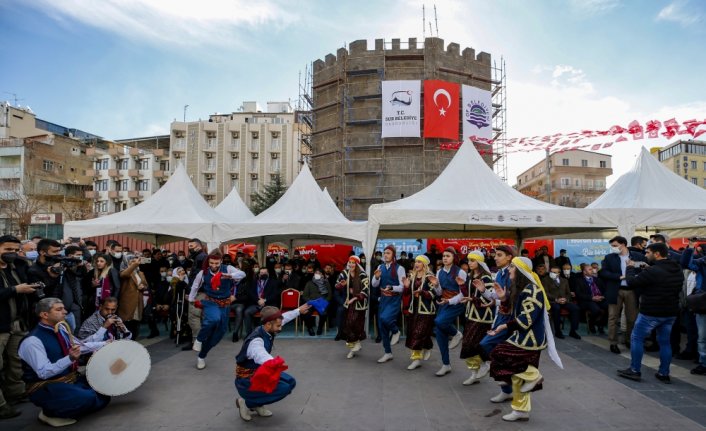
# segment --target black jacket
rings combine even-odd
[[[269,305],[279,307],[280,301],[280,296],[279,281],[274,277],[267,278],[268,279],[263,292],[263,296],[266,302],[265,305]],[[258,301],[257,284],[258,279],[253,279],[250,284],[248,290],[248,299],[249,305],[257,305]]]
[[[668,317],[677,316],[679,312],[679,299],[684,279],[683,273],[680,264],[668,258],[654,261],[651,266],[637,273],[635,268],[628,267],[626,277],[629,287],[637,289],[640,296],[639,310],[641,314],[656,317]]]
[[[14,272],[19,280],[19,284],[11,271],[6,269],[0,269],[4,273],[0,278],[0,333],[9,333],[12,327],[10,301],[14,301],[17,311],[16,318],[20,320],[27,331],[32,321],[32,313],[31,307],[37,299],[35,294],[19,294],[15,291],[14,286],[27,282],[26,274],[27,270],[27,264],[18,258],[12,265],[8,265],[8,268],[14,268]]]
[[[621,286],[621,282],[620,277],[622,276],[621,261],[620,257],[618,253],[612,253],[605,256],[597,276],[602,279],[606,286],[606,298],[609,304],[617,304],[618,292],[620,289],[633,290],[633,287],[629,286]],[[629,252],[629,258],[633,261],[645,261],[644,255],[634,252]]]
[[[577,276],[574,281],[574,285],[577,301],[580,305],[584,306],[589,303],[593,301],[593,297],[590,286],[583,275]],[[605,285],[603,281],[599,278],[595,276],[595,281],[598,288],[601,292],[601,296],[605,296]]]

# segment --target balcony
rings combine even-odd
[[[140,191],[136,190],[130,190],[132,191],[128,191],[128,198],[138,198],[140,195]]]
[[[164,170],[157,170],[152,172],[154,173],[152,174],[154,178],[164,178],[166,175]]]
[[[118,191],[112,190],[114,191],[108,191],[108,198],[111,199],[117,199],[119,195],[118,196]]]
[[[135,169],[129,169],[127,172],[128,176],[133,177],[137,177],[141,174],[139,174],[139,170]]]
[[[97,177],[98,175],[98,171],[94,169],[87,169],[86,172],[86,176],[91,177]]]
[[[86,191],[85,193],[85,197],[88,199],[96,199],[98,195],[98,192],[96,191]]]
[[[16,167],[0,167],[0,178],[20,178],[22,175],[22,169],[21,165]]]
[[[202,186],[198,188],[201,194],[206,195],[215,195],[216,193],[216,186],[214,185],[210,185],[206,186]]]
[[[202,170],[205,172],[215,172],[217,168],[217,165],[214,160],[213,162],[208,162],[203,164],[202,166]]]
[[[165,154],[165,150],[163,149],[156,149],[152,150],[152,152],[155,157],[163,157]]]
[[[109,169],[108,171],[108,175],[111,177],[118,177],[119,175],[119,173],[118,169]]]

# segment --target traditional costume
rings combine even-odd
[[[411,358],[412,362],[407,368],[411,370],[418,368],[421,364],[422,359],[427,360],[433,348],[432,339],[436,309],[434,291],[428,278],[434,274],[429,271],[429,258],[423,254],[415,258],[415,264],[420,261],[423,266],[421,271],[413,270],[408,281],[410,286],[405,288],[403,299],[409,296],[409,301],[405,309],[406,329],[406,341],[405,346],[411,350]]]
[[[78,362],[71,359],[68,354],[73,342],[69,333],[54,328],[43,323],[40,323],[21,341],[18,354],[22,361],[23,375],[30,401],[42,409],[39,415],[39,420],[53,426],[69,425],[76,422],[76,419],[104,408],[110,402],[110,397],[96,393],[88,384],[85,378],[77,373]],[[82,342],[82,353],[87,353],[103,346],[104,342]]]
[[[296,385],[295,379],[288,374],[281,371],[287,368],[282,359],[271,357],[275,335],[266,331],[263,325],[277,319],[282,319],[282,326],[301,315],[298,308],[284,313],[277,311],[268,315],[266,309],[275,307],[264,307],[262,311],[262,324],[246,337],[240,351],[236,357],[236,374],[235,385],[240,397],[235,401],[242,419],[246,421],[251,420],[251,408],[260,416],[272,416],[271,412],[263,407],[281,400],[291,393]],[[274,384],[267,389],[259,390],[253,390],[255,384],[254,380],[258,374],[258,370],[263,366],[265,373],[264,380],[275,378]]]
[[[220,265],[219,270],[215,273],[208,267],[196,275],[189,298],[189,300],[193,305],[197,292],[202,288],[207,298],[201,302],[203,319],[200,330],[194,343],[193,350],[198,351],[197,369],[206,368],[205,359],[209,351],[220,341],[227,330],[233,284],[246,277],[244,272],[229,265]],[[219,255],[208,256],[208,260],[222,259]],[[228,274],[227,278],[222,275]]]
[[[398,342],[401,334],[397,324],[398,319],[402,308],[401,297],[403,290],[403,280],[405,276],[405,269],[395,261],[396,251],[393,245],[388,245],[385,250],[390,250],[393,256],[391,262],[381,264],[377,268],[381,273],[379,278],[373,276],[372,287],[380,287],[381,293],[378,315],[378,328],[380,332],[385,353],[378,361],[380,364],[393,359],[391,346]]]
[[[549,302],[539,277],[532,270],[532,262],[528,258],[516,257],[511,261],[518,272],[525,276],[530,281],[525,287],[515,287],[521,290],[516,296],[512,305],[513,312],[510,319],[506,324],[510,335],[505,342],[499,344],[491,353],[491,365],[490,374],[497,381],[512,388],[512,412],[502,418],[507,421],[528,420],[531,407],[530,392],[541,390],[543,378],[538,369],[541,350],[549,347],[550,358],[562,369],[561,361],[555,349],[547,312],[550,306]],[[502,302],[509,302],[512,295],[509,291]]]
[[[361,341],[366,338],[366,333],[365,328],[368,305],[369,291],[368,278],[360,263],[360,259],[356,256],[351,256],[348,261],[356,266],[355,271],[351,271],[348,267],[342,271],[339,275],[334,294],[337,302],[345,307],[344,317],[340,331],[341,337],[346,341],[346,345],[349,350],[347,357],[350,359],[354,357],[356,352],[361,349]]]
[[[475,251],[468,254],[468,260],[477,262],[479,271],[471,271],[468,286],[468,293],[466,305],[465,322],[460,358],[465,360],[466,364],[471,371],[471,376],[462,383],[466,385],[470,385],[479,381],[476,377],[480,370],[484,376],[488,371],[490,365],[482,360],[480,342],[487,335],[487,331],[491,329],[491,325],[494,319],[493,301],[483,294],[493,290],[493,280],[482,253]],[[473,280],[480,280],[486,289],[482,292],[473,285]]]
[[[443,376],[451,372],[449,350],[456,347],[461,343],[462,335],[455,325],[456,319],[464,313],[465,307],[460,302],[463,297],[468,295],[467,289],[465,284],[467,276],[466,272],[456,265],[452,263],[450,266],[442,268],[437,272],[438,286],[435,286],[436,294],[449,302],[443,304],[438,307],[438,313],[435,320],[435,333],[437,342],[441,355],[443,364],[441,368],[436,374],[438,376]],[[451,253],[456,259],[456,250],[449,246],[443,253]],[[464,281],[460,285],[457,280],[458,276]],[[451,343],[449,343],[449,337],[453,337]]]

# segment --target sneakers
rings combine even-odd
[[[259,406],[254,409],[257,415],[261,417],[269,417],[273,415],[274,414],[263,406]]]
[[[449,345],[449,349],[451,350],[456,348],[461,343],[463,336],[462,332],[457,332],[453,337],[450,342]]]
[[[502,419],[505,421],[513,422],[516,421],[528,421],[529,419],[529,413],[527,412],[522,412],[514,410],[512,410],[512,412],[508,414],[503,416]]]
[[[527,392],[531,392],[535,387],[537,385],[543,382],[543,377],[541,376],[536,379],[531,381],[525,381],[522,385],[520,389],[520,392],[527,393]]]
[[[451,366],[449,365],[442,365],[442,366],[435,374],[435,375],[440,377],[445,375],[451,372]]]
[[[570,331],[569,336],[575,339],[580,340],[581,338],[581,336],[575,331]]]
[[[702,365],[698,365],[697,367],[693,368],[690,372],[691,374],[698,375],[706,375],[706,367]]]
[[[462,384],[465,386],[469,386],[473,384],[478,383],[479,380],[476,378],[477,370],[473,370],[471,373],[470,377],[464,381],[463,382]]]
[[[502,403],[507,401],[512,400],[513,396],[512,393],[506,393],[501,391],[499,394],[491,398],[490,401],[493,403]]]
[[[401,333],[402,332],[398,331],[391,336],[391,339],[390,344],[392,345],[397,345],[400,339]]]
[[[67,426],[75,424],[78,420],[67,418],[62,418],[50,417],[45,415],[42,409],[38,416],[38,420],[43,423],[44,423],[53,427],[60,427]]]
[[[663,375],[658,372],[656,374],[655,372],[655,377],[660,381],[666,384],[670,384],[671,383],[670,376],[668,375]]]
[[[205,368],[206,367],[206,363],[205,359],[199,357],[197,360],[196,368],[199,370],[201,370]]]
[[[247,422],[252,420],[252,415],[251,417],[250,409],[246,406],[245,401],[243,398],[237,398],[236,401],[236,405],[238,408],[241,419]]]
[[[393,355],[390,353],[385,353],[381,358],[376,361],[379,363],[384,363],[389,361],[393,359]]]
[[[423,360],[426,361],[430,359],[431,355],[431,350],[424,350],[423,353]]]
[[[347,359],[351,359],[355,357],[355,350],[350,349],[346,357]]]
[[[482,363],[481,364],[479,368],[476,372],[475,374],[475,378],[479,380],[483,378],[489,373],[490,369],[490,361],[486,361]]]
[[[357,352],[361,350],[362,346],[360,342],[358,342],[360,341],[356,342],[353,348],[351,349],[353,352]]]
[[[615,344],[611,344],[610,347],[610,351],[615,354],[620,354],[621,352],[617,345]]]
[[[202,348],[202,342],[195,340],[193,344],[192,350],[197,351],[195,352],[200,352]]]
[[[622,370],[618,370],[617,373],[620,377],[626,378],[635,381],[640,381],[641,379],[641,373],[635,371],[630,368],[629,368]]]
[[[413,370],[420,367],[421,365],[421,361],[419,360],[413,360],[407,368],[409,370]]]

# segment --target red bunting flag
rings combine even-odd
[[[628,132],[632,135],[634,140],[639,140],[644,138],[643,128],[637,120],[633,120],[628,126]]]
[[[424,80],[424,138],[441,138],[455,140],[459,139],[459,99],[460,87],[458,84],[437,80]]]

